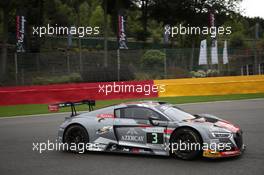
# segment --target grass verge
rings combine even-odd
[[[224,95],[202,96],[198,96],[170,97],[154,98],[144,99],[139,99],[119,100],[115,100],[97,101],[96,104],[96,108],[100,108],[106,106],[114,104],[116,104],[127,101],[146,100],[157,100],[164,101],[175,104],[191,103],[200,102],[222,101],[227,100],[236,100],[247,99],[264,98],[264,93],[259,93],[257,94],[244,94]],[[44,104],[38,104],[34,105],[24,105],[4,106],[0,106],[0,117],[7,117],[25,115],[44,114],[49,113],[48,109],[48,105]],[[82,105],[75,108],[79,111],[83,111],[87,110],[87,106],[86,105]],[[62,108],[64,109],[60,109],[60,112],[67,112],[71,110],[67,108]]]

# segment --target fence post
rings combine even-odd
[[[25,84],[24,71],[24,67],[21,71],[21,75],[22,79],[21,77],[22,83],[23,86]]]
[[[82,53],[82,45],[81,38],[79,38],[79,60],[80,68],[80,72],[84,71],[83,70],[83,66]]]
[[[69,74],[70,72],[70,60],[69,51],[67,49],[67,70]]]
[[[40,53],[36,53],[37,55],[36,63],[37,65],[37,71],[40,72]]]
[[[118,47],[117,52],[117,80],[120,81],[120,50]]]
[[[192,44],[192,48],[190,60],[189,66],[189,70],[192,71],[193,69],[194,56],[195,48],[194,41]]]
[[[15,80],[17,86],[18,84],[18,62],[17,57],[17,53],[16,51],[14,55],[15,67]]]
[[[164,77],[166,80],[167,76],[167,61],[166,48],[164,48],[165,57],[164,58]]]
[[[259,38],[259,23],[256,23],[255,26],[255,31],[254,46],[254,64],[253,66],[254,72],[252,72],[256,75],[259,74],[258,69],[258,62],[257,47],[257,41]]]

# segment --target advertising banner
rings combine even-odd
[[[127,40],[125,32],[126,32],[125,29],[125,23],[126,23],[124,15],[123,15],[120,13],[119,12],[118,19],[118,48],[121,49],[128,49],[127,44]]]
[[[202,40],[201,43],[200,48],[199,61],[199,65],[207,65],[208,64],[207,61],[207,44],[206,40]]]
[[[229,61],[228,58],[227,45],[227,41],[224,42],[223,56],[223,64],[228,64]]]
[[[211,55],[211,63],[214,64],[218,64],[218,51],[217,40],[215,39],[212,40]]]
[[[25,33],[26,29],[25,31],[26,21],[25,16],[21,16],[17,15],[16,18],[16,33],[17,45],[16,43],[17,47],[17,52],[25,52]]]

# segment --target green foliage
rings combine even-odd
[[[0,39],[1,41],[1,36],[3,32],[3,19],[2,21],[3,16],[3,12],[1,8],[0,9]]]
[[[160,43],[163,37],[163,31],[164,33],[163,29],[162,24],[157,22],[153,20],[150,20],[149,23],[149,28],[152,38],[153,42],[156,43]]]
[[[197,70],[199,71],[191,71],[190,74],[193,78],[201,78],[206,77],[206,72],[202,70]]]
[[[53,1],[52,0],[44,2],[44,5],[45,11],[43,15],[44,15],[44,23],[49,24],[47,23],[54,25],[56,24],[61,25],[73,25],[76,20],[76,14],[75,14],[73,9],[66,4],[65,4],[60,0],[55,0]]]
[[[104,14],[103,10],[101,6],[97,6],[93,12],[92,12],[90,20],[90,25],[95,26],[103,27],[104,25],[104,18],[103,14]]]
[[[179,78],[186,78],[190,77],[189,73],[186,69],[179,67],[169,66],[167,69],[167,77],[165,77],[170,79],[171,77],[172,79]]]
[[[232,29],[231,28],[232,33],[234,33],[239,32],[244,33],[246,28],[248,27],[246,23],[247,22],[243,22],[239,19],[235,19],[237,20],[228,20],[222,25],[225,27],[231,27]]]
[[[141,66],[142,72],[141,72],[136,75],[136,79],[162,79],[164,74],[164,61],[166,56],[165,53],[164,53],[159,50],[149,50],[145,52],[141,58]]]
[[[138,20],[140,17],[140,11],[138,10],[129,10],[127,16],[127,21],[126,25],[127,31],[127,35],[131,36],[132,37],[136,37],[136,34],[143,29],[142,28],[140,21]]]
[[[262,37],[258,43],[257,45],[258,49],[264,49],[264,37]]]
[[[37,77],[33,79],[33,84],[36,85],[40,85],[55,84],[68,83],[81,82],[82,80],[82,79],[80,75],[81,74],[75,73],[71,73],[73,74],[61,76],[49,77]]]
[[[234,36],[218,36],[219,39],[233,39],[232,43],[237,47],[245,45],[239,41],[246,39],[250,39],[254,38],[254,29],[251,28],[256,22],[260,22],[260,29],[264,27],[264,19],[252,19],[240,16],[238,5],[241,0],[210,0],[204,1],[184,0],[168,0],[164,1],[156,0],[150,0],[146,1],[140,0],[107,0],[107,8],[109,27],[109,37],[115,38],[117,30],[117,14],[119,9],[123,9],[127,17],[127,37],[142,41],[152,41],[155,43],[161,43],[163,36],[163,25],[168,24],[175,25],[180,24],[195,26],[208,26],[208,7],[214,8],[216,12],[216,21],[217,25],[231,26]],[[104,19],[103,0],[46,0],[38,1],[26,0],[22,1],[12,0],[0,0],[0,18],[4,17],[1,12],[6,11],[8,18],[8,32],[11,37],[15,38],[15,17],[17,9],[24,9],[27,19],[27,24],[29,29],[32,25],[37,25],[41,26],[46,24],[68,26],[75,26],[79,25],[86,26],[99,26],[103,33]],[[191,36],[177,36],[171,39],[172,46],[191,47],[194,40],[200,44],[200,38],[197,39],[197,36],[189,35]],[[42,46],[44,42],[36,41],[40,43],[28,41],[28,48],[38,44]],[[3,22],[0,20],[0,34],[3,32]],[[30,30],[28,40],[32,39]],[[78,24],[78,15],[80,18],[80,24]],[[240,39],[237,41],[234,39]]]
[[[166,56],[165,53],[162,52],[158,50],[149,50],[145,52],[141,59],[142,66],[148,68],[152,69],[160,67],[164,64],[164,60]]]
[[[206,71],[202,70],[195,71],[191,71],[190,74],[193,78],[197,78],[212,77],[217,77],[219,75],[219,71],[218,70],[210,69]]]
[[[80,7],[80,25],[83,26],[88,26],[90,21],[91,11],[92,13],[91,8],[87,2],[85,2],[81,4]]]
[[[151,80],[152,78],[151,74],[142,72],[136,72],[135,75],[135,80]]]
[[[230,38],[230,47],[233,48],[245,48],[247,46],[245,42],[245,38],[246,39],[244,35],[240,32],[235,32],[237,33],[233,33]]]

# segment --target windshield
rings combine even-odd
[[[184,120],[192,119],[196,118],[192,115],[180,109],[175,106],[161,106],[160,105],[159,110],[173,120],[181,121]]]

